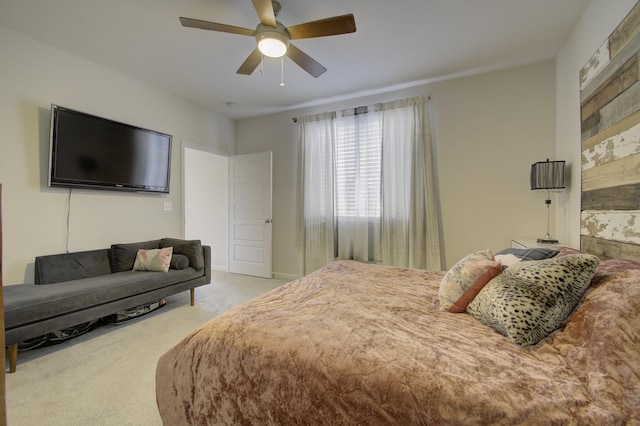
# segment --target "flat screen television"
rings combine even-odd
[[[169,193],[172,136],[158,132],[106,119],[52,104],[51,113],[49,177],[48,185],[52,187],[62,187],[141,192]]]

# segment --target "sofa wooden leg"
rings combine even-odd
[[[8,345],[9,370],[10,374],[16,371],[17,360],[18,352],[18,343],[13,343],[15,344]]]
[[[191,306],[194,306],[195,298],[195,288],[191,288],[190,291],[190,302]]]

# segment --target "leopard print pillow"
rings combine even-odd
[[[587,289],[599,263],[598,257],[586,254],[575,254],[537,261],[521,262],[507,269],[487,284],[467,307],[467,312],[475,318],[509,338],[521,346],[533,345],[557,329],[573,311]]]

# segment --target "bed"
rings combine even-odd
[[[589,278],[588,289],[566,322],[536,344],[522,346],[467,313],[452,313],[442,308],[439,291],[446,272],[389,267],[339,260],[316,272],[278,288],[221,315],[193,332],[159,359],[156,378],[158,407],[165,425],[250,424],[582,424],[640,424],[640,263],[623,260],[601,261]],[[572,250],[557,256],[573,256]]]
[[[161,357],[156,370],[156,400],[165,425],[254,424],[264,425],[345,424],[505,424],[609,425],[640,424],[640,218],[640,81],[637,64],[640,51],[640,6],[639,2],[580,71],[582,152],[581,183],[571,190],[581,190],[580,251],[566,248],[530,260],[513,253],[474,252],[459,261],[448,271],[429,271],[338,261],[218,316],[186,337]]]

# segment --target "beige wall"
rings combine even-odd
[[[634,6],[638,0],[592,0],[557,57],[556,64],[556,107],[557,113],[556,124],[557,156],[568,161],[571,167],[570,181],[571,189],[558,197],[557,221],[560,237],[575,247],[579,247],[580,231],[580,176],[581,152],[580,148],[579,71]]]
[[[552,196],[552,234],[570,246],[579,247],[580,191],[580,130],[578,72],[638,0],[592,0],[590,4],[554,62],[550,62],[441,82],[381,95],[236,122],[236,152],[243,153],[272,150],[274,157],[274,272],[295,273],[295,145],[296,129],[290,119],[297,115],[349,107],[421,94],[430,94],[433,99],[433,111],[443,216],[446,262],[448,267],[467,252],[486,246],[496,250],[508,244],[511,236],[537,237],[545,233],[546,220],[543,194],[532,193],[528,189],[528,173],[530,164],[547,158],[567,160],[569,179],[567,191]]]
[[[301,110],[236,121],[236,154],[271,150],[274,154],[273,263],[274,273],[296,274],[295,216],[296,127],[290,118],[300,115],[368,104],[423,94],[431,96],[443,219],[446,264],[450,266],[469,252],[487,247],[496,250],[509,246],[511,236],[537,237],[546,233],[546,213],[543,194],[534,194],[529,189],[529,171],[531,163],[554,156],[554,63],[550,61],[513,69],[429,84],[413,88]]]
[[[5,284],[33,282],[33,263],[35,256],[64,252],[66,244],[66,224],[69,190],[47,187],[47,172],[50,104],[53,103],[123,122],[172,134],[173,138],[171,189],[169,195],[119,193],[108,191],[73,190],[71,196],[69,250],[74,251],[102,248],[118,242],[127,242],[171,236],[182,236],[182,201],[181,141],[185,140],[229,153],[233,152],[233,120],[206,111],[147,85],[0,27],[0,128],[3,136],[0,142],[0,181],[3,185],[2,213],[4,245],[3,271]],[[164,200],[173,202],[173,212],[163,212]]]
[[[537,237],[545,232],[546,223],[543,196],[528,191],[529,164],[549,157],[567,160],[571,169],[571,188],[553,200],[557,224],[551,233],[574,246],[579,243],[579,116],[578,71],[633,6],[637,0],[593,0],[554,62],[547,62],[496,72],[432,83],[408,89],[283,113],[233,122],[139,82],[0,27],[0,127],[3,137],[0,143],[0,181],[3,185],[4,282],[8,284],[33,281],[33,257],[65,250],[68,190],[46,188],[47,159],[50,103],[54,103],[174,135],[171,192],[168,196],[73,190],[71,200],[69,250],[83,250],[166,235],[179,236],[182,228],[182,176],[180,156],[182,139],[226,153],[238,153],[274,151],[274,272],[284,275],[295,274],[295,191],[296,129],[291,117],[425,94],[431,95],[443,217],[446,262],[449,266],[469,251],[486,247],[496,250],[508,245],[511,236]],[[162,212],[163,201],[173,201],[174,212]]]
[[[553,131],[554,115],[554,75],[552,61],[538,64],[438,83],[431,92],[435,101],[433,106],[437,144],[446,258],[448,267],[471,251],[486,248],[496,251],[509,246],[511,237],[542,237],[546,231],[546,208],[544,202],[545,194],[531,192],[528,184],[531,163],[554,157],[554,139]]]

